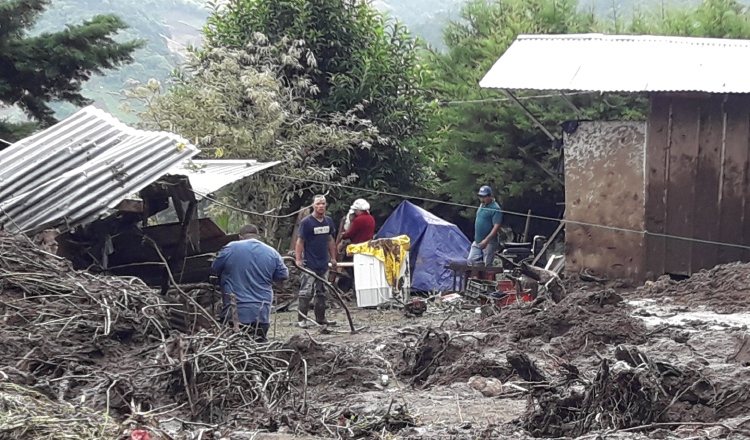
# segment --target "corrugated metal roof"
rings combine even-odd
[[[214,192],[225,186],[230,184],[243,178],[272,167],[282,162],[279,161],[269,162],[259,162],[255,160],[188,160],[168,170],[166,174],[178,174],[188,176],[192,187],[197,196],[203,196]]]
[[[483,88],[617,92],[662,92],[691,91],[717,93],[750,93],[750,78],[747,74],[747,61],[750,57],[750,40],[714,39],[706,38],[587,34],[566,35],[520,35],[490,69],[478,85]]]
[[[198,149],[184,139],[172,133],[137,130],[127,126],[108,114],[93,107],[86,107],[60,122],[0,151],[0,222],[6,230],[33,233],[48,227],[58,227],[64,230],[89,223],[105,215],[123,199],[139,191],[162,176],[168,169],[198,153]]]

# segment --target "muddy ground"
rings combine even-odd
[[[333,328],[299,329],[294,311],[274,315],[270,344],[256,344],[228,329],[211,327],[210,318],[197,319],[198,326],[175,325],[175,308],[198,316],[209,307],[192,304],[187,289],[164,298],[135,279],[97,276],[72,271],[65,261],[46,254],[19,238],[0,234],[0,344],[0,438],[61,438],[43,423],[59,412],[61,421],[71,407],[91,421],[99,416],[117,425],[85,438],[127,439],[136,428],[148,431],[152,439],[287,439],[291,438],[458,439],[494,438],[683,439],[750,438],[750,347],[747,325],[750,320],[750,302],[745,297],[750,278],[750,264],[730,264],[706,271],[678,283],[665,278],[638,288],[612,289],[601,283],[572,280],[562,302],[540,301],[477,311],[475,304],[430,304],[422,317],[407,317],[399,310],[362,310],[349,303],[358,332],[350,334],[342,309],[331,309],[331,316],[343,325]],[[34,402],[21,411],[11,383],[33,391],[47,418],[26,416],[21,424],[6,422],[13,411],[34,414]]]

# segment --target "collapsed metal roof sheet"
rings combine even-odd
[[[198,149],[180,136],[170,133],[139,130],[129,127],[103,111],[89,106],[56,124],[14,144],[0,152],[0,224],[7,230],[15,232],[34,233],[49,227],[58,227],[62,231],[89,223],[108,214],[121,200],[136,193],[162,176],[167,170],[198,153]]]
[[[619,92],[668,92],[687,91],[717,93],[750,93],[750,81],[746,73],[746,63],[750,56],[750,40],[719,39],[682,37],[587,34],[564,35],[519,35],[515,41],[495,63],[478,84],[483,88],[578,91]]]
[[[212,193],[223,187],[243,178],[272,167],[282,162],[279,161],[269,162],[259,162],[255,160],[199,160],[188,160],[168,170],[165,174],[178,174],[188,176],[191,185],[198,199]]]

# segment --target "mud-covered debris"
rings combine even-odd
[[[0,438],[7,439],[20,439],[55,440],[63,438],[74,440],[105,439],[117,439],[119,434],[119,425],[103,413],[90,410],[64,402],[60,403],[51,400],[42,394],[22,386],[0,381]]]
[[[528,382],[545,382],[548,380],[546,376],[525,353],[515,351],[507,354],[507,361],[513,368],[518,375]]]
[[[733,413],[744,410],[749,397],[735,388],[713,383],[695,370],[653,360],[634,346],[621,345],[615,348],[614,359],[602,358],[599,368],[593,380],[567,381],[566,385],[552,384],[545,389],[537,387],[523,421],[524,428],[535,437],[577,437],[593,431],[625,429],[663,423],[703,420],[710,423],[716,416],[716,411],[727,409],[727,404],[731,405]],[[727,399],[728,395],[743,396],[742,401]]]
[[[517,307],[502,308],[498,314],[476,324],[478,330],[501,328],[511,332],[517,340],[539,338],[546,342],[552,341],[560,353],[564,353],[567,358],[579,354],[592,353],[603,345],[613,345],[626,343],[637,344],[644,342],[647,338],[648,331],[646,325],[637,318],[630,316],[621,296],[611,289],[571,292],[558,304],[548,301],[541,304],[527,303]]]
[[[487,397],[496,397],[502,395],[504,391],[503,383],[499,380],[494,378],[488,378],[480,376],[472,376],[467,383],[470,387],[478,391],[483,395]]]
[[[630,297],[635,298],[652,298],[659,299],[668,298],[674,303],[695,306],[703,305],[719,313],[732,313],[750,310],[750,303],[748,299],[748,286],[750,286],[750,263],[735,262],[719,265],[710,269],[703,270],[682,281],[676,281],[665,275],[654,282],[648,282],[643,286],[637,289]]]

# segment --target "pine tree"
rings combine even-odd
[[[79,25],[71,25],[59,32],[29,36],[29,31],[49,4],[51,0],[0,0],[0,106],[17,106],[30,118],[45,126],[56,122],[50,102],[66,102],[80,106],[90,103],[81,93],[81,85],[95,74],[103,74],[105,69],[113,69],[133,61],[132,53],[143,44],[139,41],[117,43],[113,38],[117,32],[128,26],[115,15],[99,15]],[[6,139],[10,137],[17,138],[30,130],[28,125],[1,124],[0,137]]]

